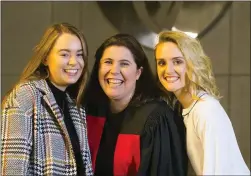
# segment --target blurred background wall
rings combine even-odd
[[[67,22],[71,23],[82,30],[86,36],[89,47],[89,67],[90,71],[94,62],[94,54],[96,49],[106,38],[119,32],[129,31],[142,39],[150,40],[147,36],[141,35],[140,29],[144,35],[150,30],[159,32],[150,20],[143,8],[145,2],[125,2],[126,4],[117,5],[125,12],[121,15],[119,11],[113,11],[117,4],[101,4],[97,2],[1,2],[1,40],[1,99],[19,78],[20,74],[30,58],[32,54],[32,48],[37,44],[46,28],[54,22]],[[175,24],[185,30],[197,30],[202,44],[207,54],[211,57],[218,85],[223,96],[221,102],[232,122],[242,154],[250,169],[250,19],[250,2],[232,2],[229,7],[222,16],[222,18],[205,33],[202,32],[214,18],[218,15],[223,4],[214,4],[199,2],[194,2],[194,4],[187,4],[178,11],[174,12],[168,16],[161,14],[169,6],[162,3],[158,3],[163,6],[162,10],[159,14],[156,13],[151,17],[160,24],[162,23],[164,28],[171,27],[165,24],[165,20],[169,20],[169,24]],[[136,9],[139,17],[144,27],[148,25],[148,28],[144,28],[138,27],[139,31],[134,31],[134,26],[128,26],[134,17],[128,17],[131,13],[132,8]],[[153,49],[150,47],[143,47],[148,56],[153,70],[155,73],[155,65],[153,55]],[[117,19],[120,23],[116,26],[113,21],[104,14],[105,10],[111,13],[110,15],[122,19]],[[148,4],[149,8],[153,7],[155,5]]]

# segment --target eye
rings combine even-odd
[[[125,62],[121,62],[121,64],[120,65],[124,67],[129,66],[129,63]]]
[[[67,53],[60,53],[59,55],[62,57],[68,57],[71,56]]]
[[[174,66],[175,65],[179,65],[183,63],[183,61],[181,60],[177,59],[173,61]]]
[[[79,57],[82,58],[83,58],[83,53],[78,53],[77,55],[78,59]]]
[[[159,60],[157,63],[158,66],[162,66],[166,65],[166,62],[163,60]]]
[[[112,61],[110,60],[105,60],[104,63],[107,64],[112,64]]]

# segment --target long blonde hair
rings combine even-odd
[[[69,92],[72,97],[76,99],[77,105],[79,106],[82,98],[86,83],[88,75],[88,49],[86,40],[82,32],[75,27],[68,23],[58,23],[48,27],[41,39],[39,43],[35,47],[33,50],[33,55],[31,59],[29,61],[21,75],[19,80],[17,84],[7,93],[2,103],[2,105],[3,105],[6,99],[6,98],[13,89],[19,84],[27,81],[45,79],[49,77],[49,74],[48,69],[43,63],[44,61],[48,56],[55,43],[60,36],[64,33],[68,33],[74,35],[78,37],[81,43],[83,50],[84,67],[83,70],[81,78],[80,78],[76,84],[69,86],[71,91]]]
[[[217,99],[220,99],[221,97],[218,87],[217,87],[215,78],[213,72],[212,68],[212,64],[210,58],[205,54],[203,49],[198,39],[193,38],[182,32],[176,31],[164,31],[159,34],[159,40],[156,46],[155,51],[156,53],[156,49],[158,45],[158,44],[166,42],[171,42],[177,45],[183,55],[186,62],[187,70],[186,75],[188,79],[187,83],[188,84],[184,87],[189,90],[192,95],[193,99],[198,99],[198,92],[202,90],[206,92],[212,96]]]

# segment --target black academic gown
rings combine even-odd
[[[143,176],[183,176],[187,174],[186,167],[185,146],[182,145],[182,140],[175,122],[174,120],[175,114],[171,108],[164,102],[157,101],[153,101],[138,107],[127,107],[123,112],[116,114],[111,114],[104,106],[92,105],[87,106],[87,117],[88,137],[90,149],[92,157],[92,162],[94,171],[97,176],[102,175],[111,176],[109,175],[120,176],[132,176],[136,175]]]

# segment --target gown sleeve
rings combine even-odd
[[[143,132],[141,136],[141,163],[139,169],[138,175],[143,176],[182,176],[188,174],[186,169],[187,165],[185,146],[182,145],[182,139],[174,120],[175,116],[176,116],[173,111],[167,104],[162,104],[156,107],[149,116],[145,124]]]

